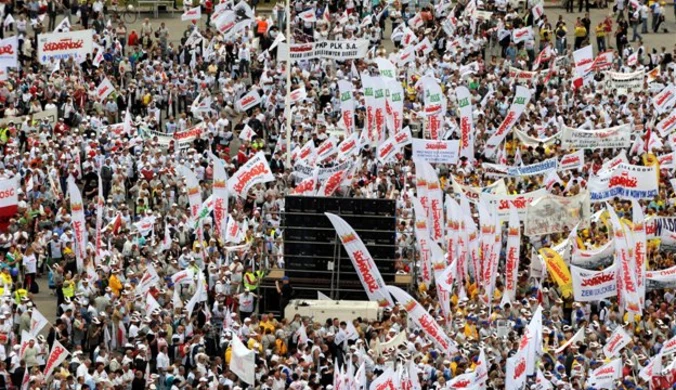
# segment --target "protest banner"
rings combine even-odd
[[[620,148],[625,148],[631,146],[631,141],[630,136],[631,132],[631,128],[628,124],[614,127],[596,130],[585,130],[572,128],[567,126],[563,126],[561,141],[561,147],[564,149],[597,149]]]
[[[324,58],[338,60],[343,60],[364,58],[367,53],[369,45],[368,40],[356,40],[352,41],[324,41],[296,44],[289,44],[285,42],[279,42],[277,50],[277,57],[279,61],[285,61],[289,59],[293,62],[318,58]]]
[[[65,33],[51,33],[39,34],[37,40],[38,61],[43,65],[50,64],[52,61],[65,60],[72,58],[79,63],[85,62],[87,55],[92,53],[93,43],[93,30],[87,30],[73,31]]]

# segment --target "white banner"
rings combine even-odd
[[[336,166],[328,168],[319,168],[317,171],[317,180],[321,182],[327,179],[336,172],[344,170],[348,170],[352,168],[354,163],[352,160],[348,160]],[[294,171],[298,177],[302,180],[306,179],[313,176],[315,171],[316,167],[301,163],[294,165]]]
[[[573,52],[574,66],[575,72],[577,76],[581,77],[587,74],[591,70],[594,63],[593,49],[591,45],[589,45]]]
[[[30,328],[29,332],[32,336],[37,337],[40,332],[43,328],[49,324],[49,322],[40,312],[37,307],[33,307],[31,317]]]
[[[513,126],[518,122],[520,117],[524,111],[531,98],[531,93],[529,89],[521,86],[517,86],[515,96],[509,111],[501,124],[493,135],[489,139],[486,144],[484,153],[486,157],[491,157],[495,155],[497,148],[504,139]]]
[[[474,128],[472,112],[471,96],[469,91],[465,86],[456,87],[456,94],[460,115],[460,157],[466,157],[470,162],[474,160]]]
[[[84,261],[87,257],[86,251],[87,245],[87,231],[83,203],[80,191],[72,175],[68,177],[67,189],[70,201],[73,234],[75,239],[75,251],[78,271],[82,271],[84,268]]]
[[[659,114],[666,112],[670,109],[673,108],[676,103],[676,87],[672,84],[663,89],[663,90],[652,98],[653,104],[656,110]]]
[[[423,335],[431,339],[439,349],[449,357],[458,351],[452,339],[448,336],[444,330],[419,302],[417,301],[406,292],[399,288],[394,286],[386,286],[386,290],[403,306],[412,321],[423,331]]]
[[[46,362],[45,361],[44,374],[45,380],[49,380],[54,371],[67,357],[70,353],[66,349],[58,340],[54,340],[49,356]]]
[[[459,140],[441,141],[429,140],[414,138],[412,141],[412,159],[426,161],[429,163],[436,163],[449,164],[453,165],[457,163],[459,156]]]
[[[602,202],[617,197],[630,200],[651,199],[658,195],[658,186],[656,166],[646,167],[621,163],[615,170],[602,176],[595,176],[591,178],[588,183],[588,188],[590,192],[592,202]]]
[[[105,100],[109,95],[115,91],[115,89],[113,85],[109,79],[105,77],[96,89],[96,93],[97,99],[101,102]]]
[[[661,136],[664,137],[672,132],[676,126],[676,110],[673,110],[669,115],[661,120],[661,121],[657,123],[656,128]]]
[[[646,290],[664,289],[671,288],[676,288],[676,266],[665,269],[656,271],[646,271]]]
[[[567,126],[563,126],[561,141],[561,147],[564,149],[591,149],[624,148],[629,147],[631,143],[630,135],[631,133],[631,125],[627,124],[614,127],[596,130],[585,130],[572,128]]]
[[[199,6],[185,10],[183,14],[181,16],[181,21],[201,20],[201,8],[202,7]]]
[[[512,39],[515,44],[525,41],[534,39],[534,35],[533,28],[531,27],[525,27],[521,28],[515,29],[513,31]]]
[[[600,267],[605,267],[613,263],[614,259],[614,248],[613,241],[612,239],[600,247],[593,250],[582,250],[573,246],[571,257],[571,264],[575,265],[582,268],[590,270],[598,269]]]
[[[528,205],[537,200],[547,195],[546,189],[541,189],[524,194],[514,195],[497,195],[486,193],[479,194],[481,199],[485,199],[490,207],[492,212],[497,212],[498,218],[502,221],[507,221],[509,218],[509,211],[510,207],[514,207],[517,210],[520,220],[525,220]]]
[[[344,80],[339,80],[338,83],[340,100],[341,102],[341,118],[340,122],[349,135],[354,132],[354,117],[355,113],[354,109],[353,90],[353,85],[351,82]]]
[[[279,42],[277,50],[277,57],[279,61],[285,61],[290,58],[292,62],[317,58],[324,58],[338,60],[343,60],[364,58],[368,51],[369,44],[368,40],[355,40],[351,41],[324,41],[299,44],[289,44],[285,42]]]
[[[241,112],[246,111],[260,103],[262,99],[256,90],[252,90],[241,98],[235,104],[236,109]]]
[[[522,70],[514,67],[509,67],[509,77],[517,83],[525,83],[529,81],[534,82],[539,72],[534,72]]]
[[[607,75],[609,76],[609,81],[612,88],[617,90],[624,91],[640,90],[643,88],[644,76],[644,70],[634,72],[630,73],[622,73],[607,71]]]
[[[580,149],[580,150],[563,156],[559,162],[558,167],[558,171],[562,171],[574,169],[582,169],[584,165],[584,150]]]
[[[254,185],[260,183],[264,183],[275,180],[275,178],[271,170],[263,152],[262,151],[257,153],[243,165],[238,170],[228,181],[227,186],[229,192],[245,199],[249,189]]]
[[[618,358],[592,371],[592,373],[589,379],[589,384],[597,388],[606,388],[610,389],[614,388],[614,381],[621,378],[622,376],[623,363],[621,358]]]
[[[601,271],[595,271],[587,270],[570,264],[570,269],[573,283],[574,297],[575,301],[581,302],[598,301],[602,299],[617,296],[617,266],[614,265]]]
[[[531,176],[541,174],[545,174],[552,170],[556,170],[558,166],[558,159],[554,157],[540,162],[529,165],[523,166],[513,166],[507,167],[506,172],[508,176],[517,177]]]
[[[470,202],[474,203],[478,202],[481,193],[490,193],[496,195],[507,195],[507,188],[505,184],[504,179],[500,179],[493,183],[484,187],[474,187],[466,185],[461,184],[457,182],[454,176],[451,177],[454,193],[459,194],[463,194],[467,197]]]
[[[79,63],[85,62],[87,54],[92,53],[93,39],[93,30],[87,30],[75,31],[64,33],[56,33],[38,34],[37,50],[39,63],[43,65],[51,64],[51,60],[57,61],[72,58]]]
[[[244,382],[253,386],[255,382],[256,363],[255,362],[255,352],[249,349],[243,344],[238,335],[234,335],[232,338],[232,354],[229,366],[229,369],[239,377]]]
[[[329,213],[325,213],[335,229],[355,269],[370,300],[377,302],[382,307],[393,306],[392,299],[385,289],[386,285],[371,255],[361,239],[350,225],[337,215]]]
[[[603,348],[603,352],[607,359],[609,359],[617,355],[621,349],[625,347],[631,340],[631,336],[619,325],[606,341],[606,343]]]
[[[554,145],[559,140],[561,133],[559,132],[551,136],[544,138],[536,138],[529,135],[523,131],[518,129],[514,129],[514,133],[520,142],[526,146],[531,146],[535,148],[542,143],[543,145],[548,146]]]
[[[549,194],[539,199],[535,200],[527,206],[524,228],[524,234],[528,236],[540,235],[563,232],[574,228],[579,222],[587,219],[590,215],[590,193],[586,191],[577,195],[570,197],[563,197]]]
[[[14,36],[0,40],[0,68],[16,68],[18,64],[18,36]]]

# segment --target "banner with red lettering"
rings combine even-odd
[[[49,379],[53,373],[54,369],[58,367],[67,357],[70,353],[66,349],[58,340],[54,340],[49,356],[45,364],[44,370],[44,376],[45,380]]]
[[[474,125],[473,123],[471,95],[468,89],[464,85],[456,88],[456,94],[460,115],[460,157],[466,157],[471,163],[474,159]]]
[[[653,105],[658,113],[662,114],[673,108],[676,103],[676,86],[670,85],[665,88],[659,93],[652,98]]]
[[[95,237],[95,261],[98,266],[102,256],[102,236],[103,210],[105,202],[103,195],[103,187],[101,178],[99,173],[98,178],[98,189],[96,206]]]
[[[603,348],[603,352],[607,359],[609,359],[617,355],[621,349],[625,347],[631,340],[631,336],[619,325],[606,341],[606,343]]]
[[[72,227],[75,240],[75,250],[77,266],[78,271],[81,272],[84,268],[84,261],[87,256],[86,252],[87,246],[87,231],[85,219],[85,216],[81,194],[73,176],[72,175],[68,177],[67,186],[70,203],[72,223]]]
[[[325,213],[332,224],[346,251],[352,262],[369,299],[369,300],[378,302],[381,307],[394,306],[391,298],[385,288],[385,283],[372,257],[361,239],[350,225],[337,215],[329,213]]]
[[[630,146],[631,141],[630,137],[631,133],[631,125],[621,125],[602,129],[587,130],[562,126],[561,149],[602,149],[625,148]]]
[[[448,356],[457,353],[457,349],[453,340],[448,336],[444,330],[427,311],[421,304],[407,293],[398,287],[394,286],[386,286],[386,290],[402,305],[415,325],[423,330],[423,334],[434,342],[439,349]]]
[[[534,82],[539,72],[534,72],[522,70],[514,67],[509,67],[509,77],[517,83],[526,83],[529,81]]]
[[[0,40],[0,68],[16,68],[18,63],[18,36],[14,36]]]
[[[498,195],[487,193],[480,194],[480,199],[485,199],[488,203],[489,209],[497,214],[498,218],[502,221],[507,221],[509,218],[509,211],[510,207],[514,207],[518,213],[520,219],[525,221],[527,217],[527,207],[533,202],[547,195],[548,195],[546,189],[541,189],[527,193],[516,195]]]
[[[208,154],[213,164],[213,182],[212,186],[215,203],[213,212],[214,214],[214,225],[216,236],[221,238],[224,242],[227,224],[228,208],[227,175],[225,169],[224,162],[219,158],[211,153]]]
[[[507,195],[507,188],[505,184],[504,179],[500,179],[491,184],[487,185],[484,187],[474,187],[458,183],[454,176],[452,176],[451,179],[452,184],[454,193],[459,194],[463,194],[472,203],[477,203],[479,200],[480,194],[485,193],[490,193],[496,195]]]
[[[96,89],[96,96],[99,101],[104,101],[109,95],[115,91],[115,89],[110,80],[104,77],[104,78]]]
[[[372,381],[369,387],[369,390],[398,390],[400,387],[399,380],[394,371],[392,367],[388,367],[385,371]]]
[[[417,197],[412,197],[412,201],[414,208],[415,219],[414,222],[414,231],[419,250],[420,270],[420,277],[427,287],[431,286],[432,280],[432,274],[431,243],[428,226],[429,226],[428,217],[424,206]]]
[[[347,172],[346,170],[341,170],[332,174],[325,180],[323,182],[321,186],[317,192],[316,196],[328,197],[332,196],[335,191],[340,187]]]
[[[589,45],[573,52],[574,66],[575,71],[576,75],[582,77],[586,75],[593,68],[594,62],[593,49],[591,45]]]
[[[88,29],[89,30],[72,31],[64,33],[53,33],[39,34],[37,41],[38,61],[43,65],[47,65],[52,63],[52,58],[55,62],[61,60],[66,61],[67,59],[72,58],[79,63],[85,62],[87,55],[92,53],[93,43],[93,34],[94,30]]]
[[[238,111],[243,112],[248,110],[259,104],[262,100],[260,96],[256,90],[252,90],[241,98],[235,103],[235,107]]]
[[[643,306],[646,287],[646,279],[647,261],[646,257],[647,247],[647,239],[645,223],[645,216],[641,206],[635,199],[632,203],[632,212],[633,226],[631,230],[633,250],[632,254],[634,258],[638,297]]]
[[[571,256],[571,264],[575,265],[582,268],[590,270],[598,269],[600,267],[606,267],[613,263],[614,259],[614,246],[612,238],[600,247],[592,249],[593,250],[579,249],[574,244]]]
[[[670,114],[657,123],[656,128],[661,136],[665,137],[673,131],[676,127],[676,110],[673,110]]]
[[[676,266],[665,269],[653,271],[646,271],[646,290],[664,289],[671,288],[676,288]]]
[[[18,199],[16,189],[19,188],[19,175],[12,178],[0,180],[0,231],[6,231],[9,225],[9,221],[16,214],[18,207]]]
[[[186,182],[186,187],[190,208],[190,215],[193,220],[192,222],[195,222],[202,204],[201,192],[201,188],[197,179],[194,172],[190,169],[184,166],[178,166],[178,173],[185,178]]]
[[[617,265],[615,264],[601,271],[592,271],[577,267],[571,264],[570,269],[573,282],[573,286],[575,301],[583,302],[596,301],[606,298],[617,296]]]
[[[437,81],[433,77],[425,76],[420,79],[417,85],[422,85],[424,93],[424,111],[426,119],[424,123],[424,128],[427,135],[428,133],[430,140],[440,140],[443,135],[442,128],[444,115],[446,111],[446,100],[442,90]]]
[[[354,115],[355,113],[354,108],[353,91],[354,87],[351,82],[344,80],[339,80],[338,83],[341,106],[341,119],[339,123],[346,131],[348,135],[354,133]]]
[[[584,166],[584,150],[581,149],[577,151],[563,156],[559,162],[557,170],[562,171],[574,169],[582,169]]]
[[[364,73],[361,77],[364,95],[366,113],[365,118],[365,128],[361,131],[365,133],[365,139],[372,145],[376,145],[378,138],[375,122],[375,117],[376,105],[374,93],[377,83],[376,78]]]
[[[412,158],[415,160],[422,160],[433,164],[436,163],[456,165],[459,158],[459,141],[457,140],[438,141],[414,138],[412,140]]]
[[[360,133],[353,132],[350,136],[344,139],[338,146],[338,161],[341,162],[358,154],[359,150],[359,137]]]
[[[518,275],[520,253],[521,237],[520,224],[517,211],[512,207],[510,207],[509,212],[508,227],[507,244],[505,270],[505,292],[513,302],[516,296],[517,279]]]
[[[588,379],[588,383],[596,388],[613,388],[613,383],[616,379],[620,379],[622,376],[622,370],[623,366],[622,359],[618,358],[611,361],[592,371],[590,378]]]
[[[521,42],[534,39],[534,35],[533,28],[529,26],[528,27],[518,28],[513,30],[512,33],[512,41],[516,44],[520,43]]]
[[[630,249],[630,244],[623,227],[613,207],[607,206],[610,217],[615,245],[615,255],[616,261],[619,261],[618,274],[618,288],[620,300],[626,310],[632,313],[641,315],[642,314],[640,300],[638,295],[635,271],[636,268],[634,258]]]
[[[386,107],[387,103],[386,96],[386,83],[388,79],[383,77],[373,77],[374,84],[373,89],[374,115],[374,140],[379,143],[385,139],[386,135],[385,133],[386,129]]]
[[[263,152],[262,151],[257,153],[243,165],[238,170],[228,181],[227,188],[229,192],[241,197],[246,198],[249,189],[254,185],[260,183],[264,183],[275,180],[275,178],[271,170]]]
[[[430,238],[437,243],[441,242],[444,236],[443,194],[438,176],[436,171],[429,163],[422,161],[418,161],[416,164],[416,168],[421,167],[423,168],[427,186],[427,193],[429,205],[427,212],[428,216]]]
[[[521,86],[517,86],[515,95],[511,106],[505,118],[493,135],[490,137],[485,146],[484,155],[489,158],[493,157],[497,151],[497,147],[500,145],[511,129],[519,120],[531,98],[531,93],[529,89]]]
[[[201,18],[201,8],[202,7],[199,6],[185,10],[183,14],[181,16],[181,21],[185,21],[200,20]]]
[[[319,145],[316,150],[316,158],[315,163],[320,163],[330,158],[335,155],[338,151],[337,147],[338,141],[335,137],[329,136],[326,140]]]
[[[387,89],[389,94],[387,96],[387,116],[386,120],[387,126],[390,130],[390,134],[398,135],[402,130],[403,123],[404,91],[401,83],[397,80],[389,80],[387,83]]]
[[[506,376],[505,381],[506,389],[519,389],[523,387],[526,381],[527,373],[527,361],[528,357],[526,348],[518,352],[513,356],[506,359]],[[535,359],[534,355],[532,358]]]

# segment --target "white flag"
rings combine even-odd
[[[255,381],[255,372],[256,368],[255,361],[255,353],[247,348],[237,336],[234,336],[232,340],[232,357],[230,363],[230,370],[238,376],[243,381],[251,385],[253,385]]]
[[[46,362],[44,369],[45,376],[45,380],[48,380],[51,376],[55,368],[59,366],[66,358],[70,354],[61,344],[58,340],[54,340],[51,352]]]
[[[198,6],[190,9],[187,9],[181,16],[181,20],[183,21],[200,20],[201,18],[201,8],[202,7]]]
[[[100,84],[96,89],[96,96],[99,101],[102,101],[106,99],[109,95],[115,91],[115,89],[109,79],[105,78],[104,78]]]
[[[49,324],[49,322],[39,311],[35,306],[32,311],[31,319],[31,323],[30,334],[37,337],[39,333],[45,326]]]

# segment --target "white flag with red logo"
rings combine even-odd
[[[316,158],[315,163],[320,163],[328,159],[338,153],[337,145],[338,147],[338,141],[335,137],[331,136],[328,138],[317,147],[316,152]]]
[[[372,382],[369,387],[369,390],[399,390],[399,380],[392,367],[388,367],[385,371]]]
[[[317,22],[315,9],[311,9],[298,14],[299,18],[305,22],[312,23]]]
[[[457,102],[460,112],[460,157],[466,157],[471,163],[474,159],[474,127],[472,113],[472,105],[470,92],[465,86],[461,86],[456,89]]]
[[[307,92],[304,86],[291,92],[289,96],[289,102],[290,104],[294,104],[306,98],[307,96]]]
[[[593,370],[588,382],[595,387],[600,388],[613,388],[613,381],[622,377],[623,364],[622,359],[618,358],[603,365],[597,369]]]
[[[319,168],[315,168],[311,176],[298,183],[290,193],[290,195],[310,196],[314,196],[318,181],[318,174]]]
[[[371,255],[361,239],[354,230],[348,223],[338,216],[330,213],[325,213],[334,227],[339,238],[352,262],[369,299],[372,301],[378,302],[381,307],[393,306],[392,299],[385,289],[386,285]]]
[[[105,77],[96,89],[96,96],[99,101],[102,101],[106,99],[109,95],[115,91],[115,89],[113,85],[110,81],[110,80],[106,78]]]
[[[13,68],[17,67],[18,61],[18,36],[13,36],[11,37],[0,40],[0,68]]]
[[[31,325],[29,333],[34,336],[38,337],[37,336],[44,327],[50,323],[40,312],[35,306],[32,311],[31,320]]]
[[[251,108],[259,104],[262,100],[260,96],[256,90],[252,90],[241,98],[235,103],[235,108],[241,112],[246,111]]]
[[[607,359],[609,359],[617,355],[621,349],[625,347],[631,340],[631,337],[622,327],[618,326],[608,339],[607,338],[606,343],[603,348],[603,352]]]
[[[404,308],[415,325],[423,331],[423,335],[432,340],[439,349],[449,357],[457,352],[456,346],[453,340],[448,336],[444,330],[422,305],[409,294],[398,287],[394,286],[387,286],[386,289]]]
[[[271,170],[263,152],[259,152],[238,169],[238,170],[228,181],[228,191],[242,198],[246,198],[249,189],[256,184],[269,182],[275,180],[275,177],[271,171]]]
[[[83,204],[81,194],[72,175],[68,179],[68,194],[70,199],[70,203],[72,223],[72,228],[74,235],[76,247],[75,246],[77,269],[81,272],[84,268],[84,260],[86,257],[87,233]]]
[[[201,8],[202,7],[199,6],[185,10],[183,14],[181,16],[181,21],[185,21],[200,20],[201,18]]]
[[[247,124],[245,124],[244,128],[240,131],[239,139],[247,141],[251,141],[251,140],[255,134],[256,135],[255,131]]]
[[[344,177],[346,173],[346,170],[341,170],[332,174],[325,180],[320,188],[317,192],[316,196],[328,197],[332,196],[335,191],[340,187]]]
[[[339,80],[338,83],[341,106],[341,119],[338,124],[345,129],[348,135],[354,133],[354,116],[353,85],[351,82],[344,80]]]
[[[70,353],[62,345],[58,340],[54,340],[51,351],[47,360],[43,371],[44,371],[45,380],[48,380],[51,376],[55,368],[59,366],[67,357]]]

